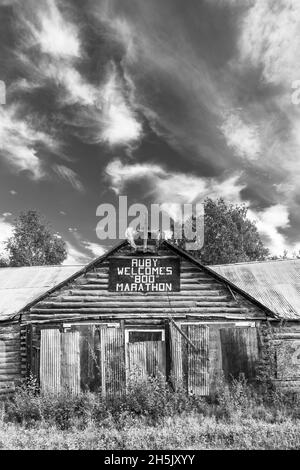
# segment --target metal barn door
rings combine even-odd
[[[242,372],[248,380],[254,379],[256,374],[255,370],[258,357],[258,348],[257,331],[255,327],[237,327],[233,328],[224,328],[220,329],[220,334],[222,354],[222,367],[226,379],[238,378]]]
[[[180,332],[170,323],[171,353],[171,375],[175,388],[182,386],[186,388],[188,392],[197,395],[204,396],[209,395],[209,326],[201,324],[182,324],[181,328],[184,333],[190,340],[195,347],[191,346]]]
[[[63,391],[69,391],[72,393],[78,393],[80,390],[80,363],[79,334],[77,331],[61,332],[57,329],[41,329],[41,335],[40,358],[40,387],[42,392],[55,393],[59,393]]]
[[[166,376],[166,352],[164,332],[163,330],[151,330],[147,331],[135,330],[126,331],[126,363],[127,377],[129,378],[130,374],[136,372],[140,374],[144,377],[150,376],[155,377],[159,374]]]

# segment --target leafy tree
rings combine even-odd
[[[6,243],[6,248],[8,253],[9,263],[10,266],[54,265],[63,263],[67,255],[66,245],[59,235],[52,233],[47,222],[34,210],[30,210],[26,212],[22,212],[16,220],[12,236]]]
[[[5,258],[0,256],[0,267],[6,267],[8,266],[8,262]]]
[[[269,255],[269,251],[262,242],[255,223],[247,218],[247,208],[244,204],[238,205],[228,204],[221,198],[215,201],[208,197],[204,202],[204,245],[202,249],[194,252],[193,254],[200,259],[202,263],[207,265],[214,264],[222,264],[266,259]]]

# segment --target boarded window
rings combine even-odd
[[[192,325],[181,325],[182,330],[191,341],[195,347],[191,346],[180,332],[176,329],[174,325],[170,325],[171,341],[171,356],[172,360],[171,373],[176,387],[182,385],[191,393],[198,395],[204,396],[209,394],[209,329],[207,325],[194,324]]]
[[[162,332],[160,331],[129,331],[129,342],[134,343],[132,342],[152,341],[161,341],[162,339]]]
[[[220,334],[222,354],[222,367],[226,379],[238,378],[242,372],[249,381],[255,377],[255,370],[258,357],[258,345],[256,328],[248,327],[237,327],[235,328],[224,328],[220,329]]]
[[[287,339],[279,342],[276,345],[277,378],[283,380],[293,380],[300,379],[300,340]]]

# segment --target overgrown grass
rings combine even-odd
[[[138,374],[134,374],[131,378],[126,394],[122,397],[104,401],[100,393],[83,393],[77,396],[67,392],[57,395],[40,395],[33,380],[19,388],[13,398],[4,403],[0,419],[0,448],[15,449],[168,449],[213,449],[217,448],[236,449],[300,449],[300,397],[295,395],[284,395],[268,389],[260,390],[249,385],[242,377],[228,385],[223,382],[219,384],[214,396],[207,399],[187,395],[183,388],[179,388],[175,393],[162,377],[145,379]]]

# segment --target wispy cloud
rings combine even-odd
[[[28,170],[30,174],[33,178],[38,179],[44,176],[43,162],[40,157],[40,153],[39,148],[41,147],[51,152],[58,152],[58,143],[49,135],[40,130],[24,116],[24,112],[21,113],[20,108],[15,104],[10,106],[0,106],[0,147],[1,153],[11,167],[18,170]]]
[[[278,0],[274,3],[272,0],[266,0],[263,2],[256,0],[248,11],[243,21],[239,45],[240,52],[242,61],[250,61],[253,65],[262,67],[263,77],[267,82],[277,84],[282,84],[290,89],[293,80],[299,79],[300,75],[300,64],[297,58],[300,46],[300,3],[293,0]]]
[[[76,232],[72,232],[73,236],[73,241],[66,241],[67,249],[67,258],[63,263],[64,265],[77,264],[86,264],[96,258],[101,256],[105,253],[106,249],[101,245],[97,243],[88,241],[77,231]]]
[[[82,130],[77,135],[97,143],[103,142],[110,146],[127,146],[139,141],[142,135],[142,125],[134,108],[132,91],[128,90],[129,84],[124,76],[119,73],[113,61],[107,63],[98,78],[98,83],[90,81],[83,72],[82,64],[87,58],[79,25],[75,24],[70,15],[58,8],[58,3],[54,0],[43,0],[34,15],[31,9],[29,15],[24,14],[23,8],[19,12],[19,20],[24,32],[24,40],[18,55],[19,59],[26,68],[30,78],[14,85],[17,90],[23,89],[28,91],[31,85],[34,90],[37,84],[41,87],[47,87],[51,83],[57,87],[58,106],[62,108],[74,105],[72,118],[69,113],[66,122]]]
[[[70,168],[67,167],[63,165],[55,165],[54,167],[54,171],[63,179],[70,183],[74,189],[78,191],[83,192],[84,190],[83,184],[81,182],[76,172]]]
[[[42,53],[45,53],[58,58],[76,58],[80,56],[80,49],[81,45],[77,27],[71,22],[65,20],[58,8],[56,2],[53,0],[44,0],[37,5],[34,1],[36,16],[36,25],[32,22],[24,20],[31,34],[29,39],[32,46],[37,45],[39,46]]]
[[[248,216],[256,222],[257,229],[264,239],[265,243],[269,247],[271,254],[278,255],[282,255],[285,250],[292,252],[294,248],[288,241],[285,235],[280,231],[289,227],[290,223],[289,216],[289,211],[287,206],[283,204],[277,204],[260,211],[248,210]]]
[[[118,78],[115,67],[112,67],[107,80],[102,89],[102,107],[103,129],[101,133],[102,139],[110,145],[122,145],[136,142],[140,140],[142,135],[142,125],[128,101],[125,97],[124,90],[124,83]]]
[[[230,112],[221,126],[221,130],[225,137],[227,144],[238,156],[252,160],[257,159],[261,154],[261,146],[258,126],[252,124],[245,124],[237,112]]]
[[[171,172],[158,165],[152,164],[124,164],[119,160],[115,160],[106,166],[106,173],[111,184],[112,189],[118,194],[124,191],[129,184],[138,181],[147,180],[150,188],[148,191],[151,195],[153,200],[160,203],[181,203],[202,202],[205,197],[223,197],[230,201],[236,201],[240,200],[240,193],[244,186],[239,180],[241,175],[237,174],[232,175],[222,180],[218,180],[214,178],[205,178],[186,173]]]

